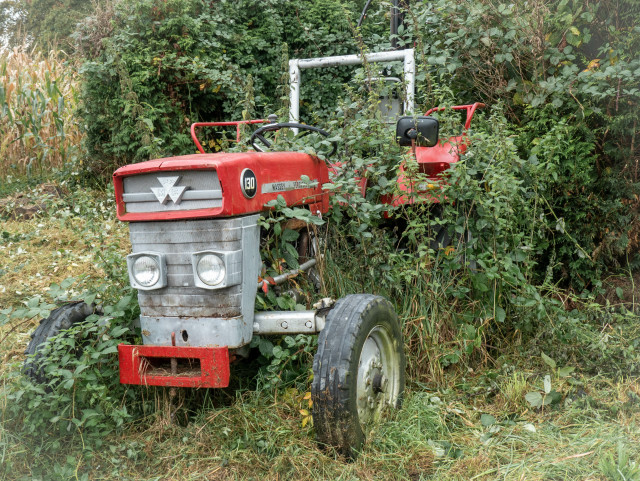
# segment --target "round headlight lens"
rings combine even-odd
[[[135,280],[138,284],[144,287],[148,287],[152,286],[158,282],[160,278],[160,268],[157,261],[153,258],[148,256],[140,256],[135,259],[132,269],[132,273]]]
[[[203,283],[211,286],[215,286],[224,280],[226,272],[225,265],[221,258],[213,254],[204,254],[198,261],[196,269],[198,276]]]

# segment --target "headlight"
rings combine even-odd
[[[135,279],[142,287],[149,287],[157,283],[160,277],[160,268],[156,260],[148,256],[140,256],[133,262],[132,272]]]
[[[166,286],[166,262],[163,254],[155,253],[138,253],[127,256],[127,261],[130,280],[131,285],[136,289],[147,290],[158,289]]]
[[[225,279],[226,270],[224,262],[221,258],[214,254],[206,254],[201,256],[197,262],[196,269],[197,275],[202,282],[210,286],[215,286],[221,283]]]
[[[212,290],[224,288],[239,284],[242,279],[242,251],[220,251],[208,250],[193,253],[191,254],[194,279],[194,285],[199,288]]]

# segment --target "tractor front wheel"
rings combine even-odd
[[[48,318],[41,320],[40,324],[32,334],[31,339],[26,349],[25,354],[27,357],[24,363],[23,373],[28,376],[34,381],[38,383],[46,383],[47,379],[44,369],[45,356],[42,349],[47,340],[59,334],[63,331],[70,328],[74,325],[84,321],[88,316],[94,313],[94,307],[90,306],[83,302],[72,303],[66,304],[52,311]]]
[[[401,332],[393,306],[382,297],[370,295],[350,295],[338,301],[327,317],[325,328],[320,332],[317,353],[314,358],[312,391],[314,424],[319,442],[334,447],[345,456],[353,458],[357,455],[364,441],[368,429],[380,419],[385,408],[400,408],[405,382],[405,362]]]

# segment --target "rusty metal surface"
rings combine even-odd
[[[316,310],[309,310],[307,311],[268,311],[255,313],[253,326],[254,334],[270,335],[295,334],[303,333],[307,334],[311,334],[319,332],[316,323]]]
[[[251,341],[251,337],[246,337],[243,333],[244,320],[242,316],[227,318],[181,317],[172,317],[168,316],[158,317],[151,317],[141,316],[140,321],[143,340],[144,345],[156,345],[171,346],[171,333],[176,332],[176,345],[186,347],[212,347],[227,346],[231,348],[241,347]]]
[[[126,345],[120,344],[118,348],[120,379],[121,384],[207,388],[227,387],[229,383],[230,372],[229,367],[229,350],[225,347],[212,348],[200,347],[156,346],[146,346]]]
[[[258,215],[231,218],[182,221],[160,221],[129,224],[133,253],[150,251],[162,253],[166,258],[167,278],[167,287],[149,291],[139,291],[138,296],[141,313],[140,324],[145,345],[171,345],[171,333],[178,333],[176,341],[178,346],[225,346],[237,348],[250,343],[253,333],[253,322],[256,287],[260,265]],[[195,274],[192,259],[193,252],[200,252],[204,250],[227,252],[230,256],[225,256],[227,273],[230,279],[234,278],[240,284],[213,290],[200,288],[195,285]]]
[[[192,259],[192,253],[208,249],[226,251],[238,251],[242,249],[242,218],[185,221],[130,223],[130,235],[133,252],[159,252],[165,254],[167,270],[167,287],[151,291],[139,292],[138,296],[142,315],[150,317],[175,316],[186,317],[226,318],[241,315],[242,297],[242,287],[238,285],[216,290],[215,296],[208,290],[195,287]],[[242,275],[242,263],[230,265],[228,274]]]

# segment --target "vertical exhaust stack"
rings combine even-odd
[[[404,24],[404,12],[400,11],[402,7],[404,9],[408,8],[408,0],[393,0],[390,12],[390,38],[391,48],[394,50],[398,49],[397,35],[399,25]],[[366,13],[372,1],[373,0],[368,0],[365,4],[360,17],[357,23],[357,27],[360,27],[366,17]]]
[[[390,15],[390,37],[391,47],[394,51],[398,48],[398,44],[397,39],[398,28],[400,21],[399,0],[393,0]]]

